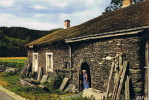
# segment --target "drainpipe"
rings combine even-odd
[[[72,76],[72,71],[71,73],[72,65],[72,50],[70,44],[69,46],[69,50],[70,62],[69,60],[70,64],[70,79]]]

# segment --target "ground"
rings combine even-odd
[[[1,91],[0,92],[0,100],[16,100],[12,98],[12,97]]]

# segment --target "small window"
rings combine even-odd
[[[66,69],[70,69],[70,62],[65,62],[64,68]]]
[[[49,72],[53,72],[53,53],[46,53],[46,71]]]
[[[37,72],[38,68],[38,53],[33,53],[33,71]]]

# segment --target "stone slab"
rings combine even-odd
[[[16,68],[8,68],[4,71],[7,72],[15,72],[16,70]]]
[[[83,97],[94,98],[96,100],[103,100],[106,93],[102,93],[101,91],[91,88],[90,88],[83,90],[82,98]]]
[[[64,78],[59,89],[59,90],[63,91],[69,79],[70,78]]]
[[[0,72],[4,72],[6,69],[7,68],[3,65],[0,65]]]
[[[54,81],[54,78],[48,78],[47,82],[48,81],[50,83]]]
[[[37,80],[40,81],[42,77],[43,69],[42,67],[39,67],[38,75]]]
[[[48,75],[43,75],[41,80],[40,83],[45,83],[47,81],[48,77]]]
[[[76,88],[76,85],[74,85],[72,84],[69,90],[69,92],[75,93],[76,89],[75,91]]]

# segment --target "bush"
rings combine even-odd
[[[54,87],[55,89],[59,89],[60,86],[62,82],[64,77],[65,77],[64,73],[61,73],[57,74],[54,78]]]
[[[6,67],[16,68],[18,73],[19,72],[20,72],[23,68],[25,64],[23,63],[11,62],[0,62],[0,65],[4,65]]]
[[[6,76],[8,76],[17,75],[17,74],[16,70],[15,72],[7,72],[3,74]]]

